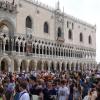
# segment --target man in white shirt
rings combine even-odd
[[[20,91],[21,91],[19,96],[19,100],[30,100],[29,94],[26,89],[27,88],[27,84],[25,82],[21,82],[20,85]]]
[[[58,100],[68,100],[69,94],[69,90],[65,85],[65,81],[63,80],[62,79],[61,84],[58,91]]]

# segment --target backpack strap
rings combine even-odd
[[[25,92],[21,93],[19,97],[19,100],[23,94],[27,93],[26,90]]]

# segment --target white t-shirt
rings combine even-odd
[[[58,91],[58,100],[66,100],[66,99],[69,95],[69,90],[66,86],[64,87],[60,87]]]
[[[19,100],[30,100],[29,94],[26,92],[24,91],[20,93],[21,97],[20,98]],[[26,93],[23,93],[24,92]],[[21,94],[22,94],[23,95],[21,95]]]

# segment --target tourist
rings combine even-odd
[[[3,87],[4,86],[0,85],[0,100],[7,100],[5,96]]]
[[[20,91],[21,91],[19,95],[19,100],[30,100],[30,97],[28,92],[27,91],[27,84],[24,82],[20,82],[19,87]]]
[[[58,100],[68,100],[69,95],[69,91],[65,84],[65,80],[61,80],[61,84],[58,91]]]

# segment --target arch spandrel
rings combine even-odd
[[[9,34],[10,33],[14,34],[15,32],[16,25],[14,19],[12,17],[12,19],[8,17],[2,16],[4,17],[0,17],[0,27],[1,29],[3,25],[7,26],[9,30]],[[11,16],[10,15],[10,17],[11,17]]]

